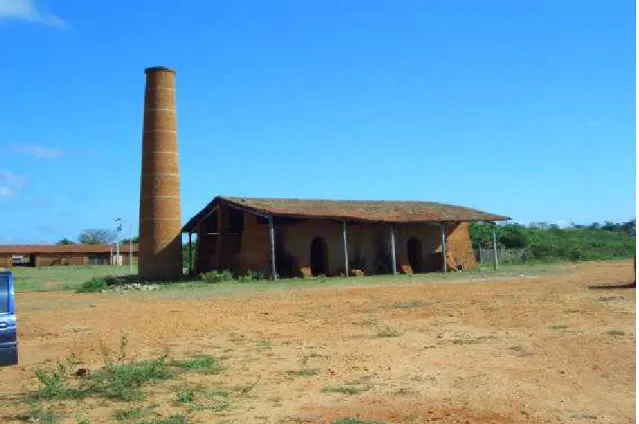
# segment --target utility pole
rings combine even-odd
[[[131,223],[127,221],[129,237],[129,262],[130,274],[133,274],[133,255],[132,238],[132,234]]]
[[[117,266],[121,266],[120,259],[120,252],[119,235],[122,228],[121,218],[116,218],[115,221],[117,225],[116,226],[116,262]]]

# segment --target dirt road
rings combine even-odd
[[[494,282],[416,284],[294,289],[271,293],[249,293],[211,298],[200,292],[183,295],[184,291],[126,294],[27,293],[18,295],[20,366],[0,370],[0,422],[17,422],[26,407],[20,395],[37,387],[34,372],[74,353],[93,370],[102,363],[101,345],[117,348],[122,331],[129,336],[128,355],[148,358],[167,348],[172,358],[198,353],[215,355],[227,369],[222,374],[206,376],[189,374],[152,386],[144,405],[154,404],[154,413],[165,417],[185,409],[174,401],[176,390],[192,385],[229,391],[229,406],[223,410],[188,411],[187,416],[199,423],[331,423],[348,416],[393,423],[635,423],[635,383],[636,301],[634,288],[600,287],[633,281],[633,262],[585,263],[567,267],[565,275]],[[99,399],[55,402],[52,406],[62,414],[57,423],[75,423],[84,415],[93,423],[114,422],[113,412],[131,405]]]

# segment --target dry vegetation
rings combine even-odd
[[[609,287],[633,280],[632,261],[564,265],[563,273],[532,278],[520,277],[497,281],[370,284],[285,289],[208,294],[205,290],[170,290],[131,294],[22,293],[18,295],[20,366],[0,369],[0,422],[83,423],[335,423],[339,424],[398,423],[628,423],[635,421],[635,288]],[[82,367],[91,371],[82,378],[72,375]]]

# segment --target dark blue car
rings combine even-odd
[[[11,272],[0,272],[0,366],[16,365],[18,363],[17,340],[17,331],[15,311],[15,304],[13,278]]]

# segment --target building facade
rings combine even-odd
[[[378,274],[404,272],[420,273],[444,270],[472,268],[475,264],[468,228],[468,221],[501,221],[509,218],[466,208],[427,202],[381,202],[277,199],[260,199],[217,197],[184,226],[183,231],[189,234],[196,234],[194,269],[195,274],[216,269],[228,269],[241,276],[251,271],[272,274],[274,267],[280,277],[308,276],[315,275]]]
[[[123,265],[129,265],[129,245],[120,245],[120,257],[116,258],[116,250],[114,246],[108,245],[85,245],[75,244],[73,245],[0,245],[0,268],[8,268],[14,266],[28,266],[32,267],[49,266],[112,265],[118,264]],[[133,263],[137,265],[138,251],[138,246],[133,244]]]

